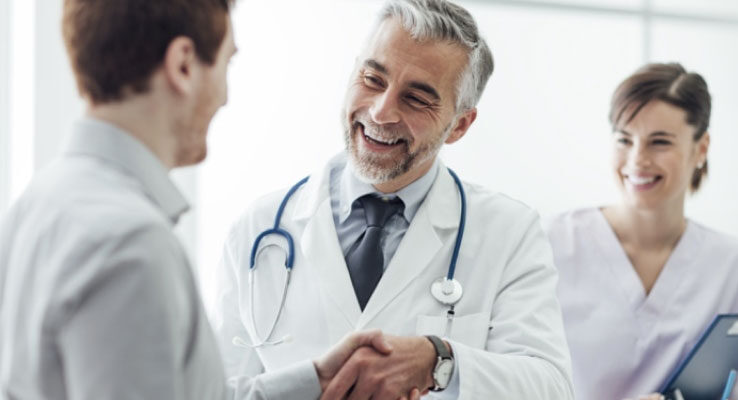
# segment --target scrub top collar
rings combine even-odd
[[[437,177],[440,162],[437,156],[431,167],[423,176],[396,192],[392,193],[382,193],[378,191],[370,184],[360,180],[357,176],[352,162],[348,160],[340,178],[340,213],[339,220],[342,224],[348,218],[352,211],[352,206],[356,200],[365,195],[370,194],[375,194],[379,197],[386,197],[391,199],[398,197],[404,202],[404,209],[403,216],[408,223],[412,221],[419,208]]]
[[[147,195],[168,218],[175,225],[180,216],[189,209],[188,203],[169,177],[167,168],[163,164],[146,146],[134,137],[118,127],[114,125],[95,118],[85,117],[75,124],[64,150],[64,154],[71,155],[85,155],[92,156],[113,164],[135,179],[140,182]]]

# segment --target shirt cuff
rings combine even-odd
[[[260,378],[268,399],[316,399],[320,397],[322,391],[315,366],[311,360],[306,360],[282,369],[262,374]]]

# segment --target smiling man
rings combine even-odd
[[[392,355],[382,355],[368,348],[356,351],[326,388],[324,398],[398,398],[418,390],[439,398],[568,399],[572,397],[568,351],[564,338],[559,305],[555,297],[556,275],[549,247],[535,213],[521,203],[477,185],[457,182],[438,157],[441,146],[461,140],[478,116],[476,106],[493,68],[492,56],[471,15],[461,7],[443,0],[392,0],[386,3],[352,74],[342,114],[346,150],[332,159],[303,185],[266,196],[251,206],[229,235],[220,269],[218,302],[214,321],[229,374],[255,375],[315,357],[348,332],[371,327],[391,332]],[[281,217],[277,224],[294,239],[294,268],[287,278],[284,265],[289,248],[285,239],[272,235],[261,238],[260,233],[272,227],[279,208]],[[431,286],[448,274],[458,236],[462,235],[454,279],[460,284],[431,293]],[[249,346],[233,346],[233,338],[242,338]],[[456,301],[452,308],[436,299]]]

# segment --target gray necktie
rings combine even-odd
[[[346,261],[351,279],[362,312],[382,275],[384,268],[384,258],[381,243],[382,232],[385,224],[393,215],[404,210],[404,203],[398,198],[387,201],[367,194],[357,200],[361,203],[365,212],[367,227],[363,233],[347,252]]]

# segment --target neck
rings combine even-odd
[[[675,246],[686,228],[686,220],[684,216],[683,201],[670,207],[661,207],[657,209],[641,209],[625,204],[620,204],[604,208],[603,213],[618,237],[623,244],[629,244],[640,248],[657,249]]]
[[[373,184],[373,187],[381,193],[394,193],[409,185],[426,174],[434,164],[435,157],[428,160],[400,176],[390,181],[378,184]]]
[[[144,95],[137,95],[130,99],[120,101],[88,106],[87,115],[92,117],[115,125],[140,141],[169,169],[175,167],[176,157],[176,143],[172,134],[173,128],[166,118],[167,113],[162,108],[157,101],[150,96]]]

